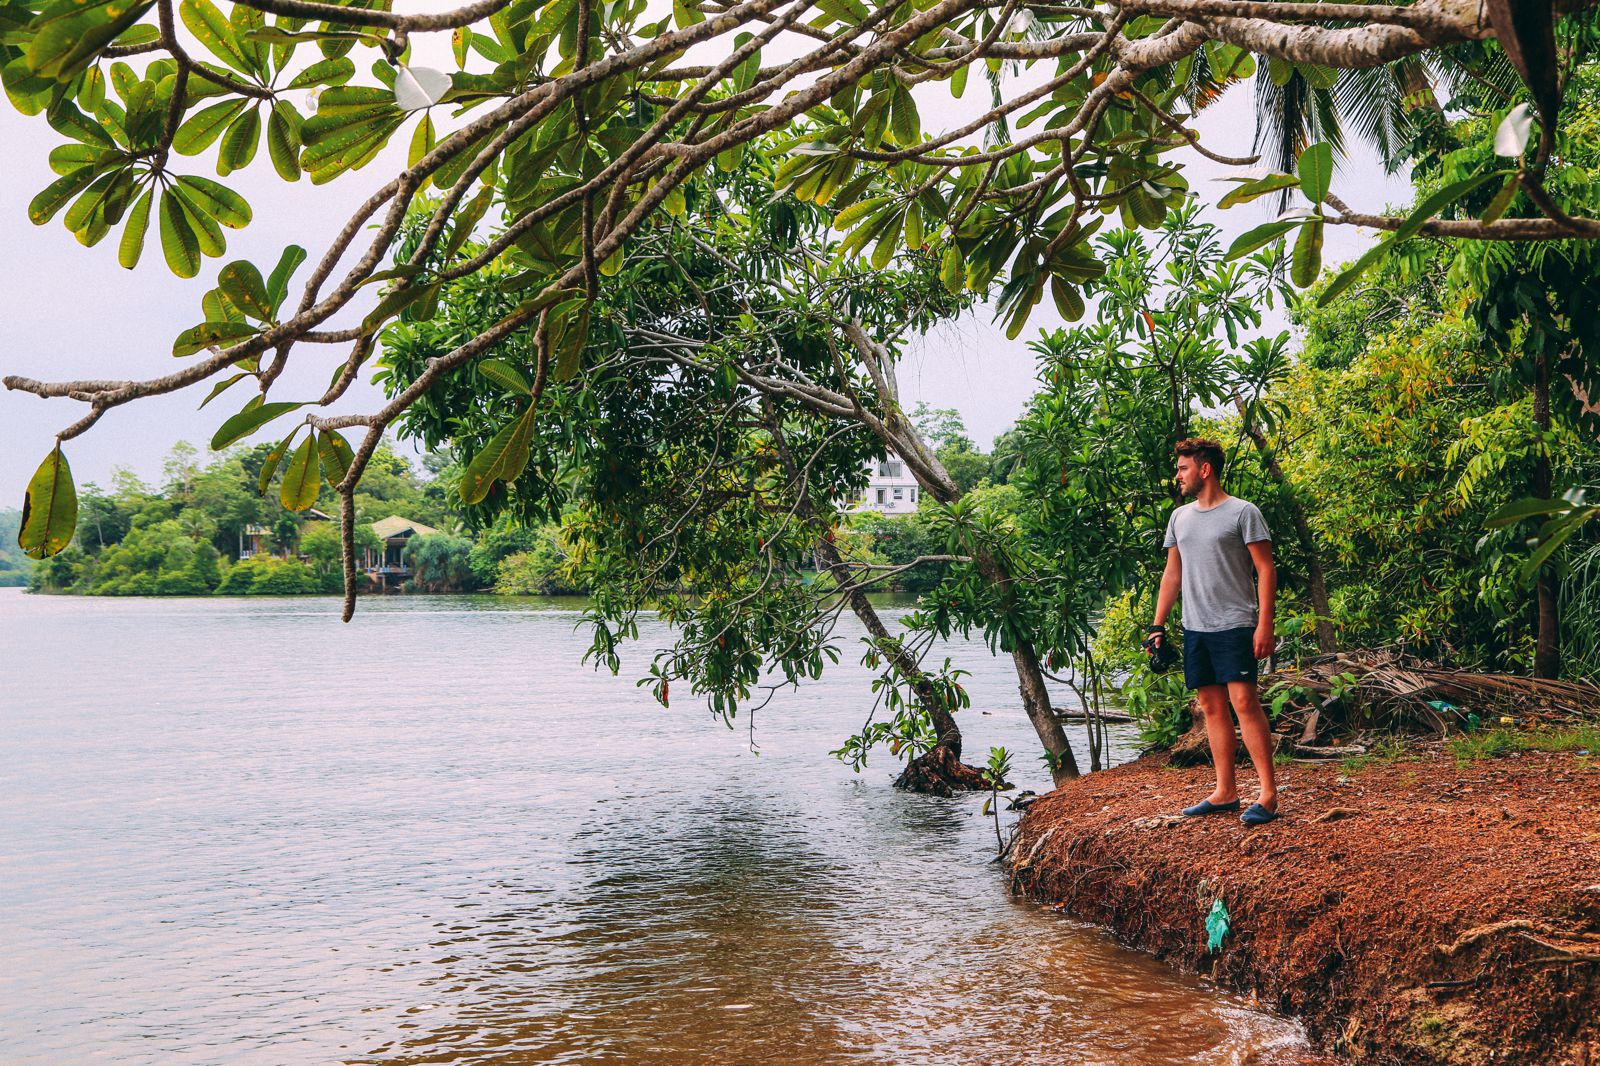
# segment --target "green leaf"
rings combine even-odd
[[[381,45],[384,39],[375,34],[352,31],[310,30],[293,32],[276,26],[259,26],[239,34],[240,38],[265,44],[280,45],[289,45],[312,42],[336,42],[349,45],[361,43],[371,46]]]
[[[275,308],[259,271],[251,262],[241,260],[229,263],[218,274],[218,285],[229,299],[248,316],[262,322],[271,321]]]
[[[468,504],[475,504],[482,501],[494,484],[506,450],[517,430],[519,418],[503,427],[469,462],[462,475],[459,486],[459,493],[462,501]]]
[[[1051,276],[1050,283],[1052,296],[1059,312],[1067,321],[1079,321],[1086,312],[1086,305],[1077,287],[1056,276]]]
[[[304,402],[279,402],[265,403],[262,396],[258,395],[239,412],[225,421],[213,437],[210,446],[212,450],[219,451],[249,436],[273,419],[304,406]]]
[[[430,113],[424,112],[422,120],[414,131],[408,152],[408,167],[415,167],[436,145],[434,127]]]
[[[114,149],[118,147],[113,137],[96,121],[85,115],[70,102],[62,101],[49,111],[47,118],[48,124],[58,132],[83,144],[104,149]]]
[[[314,504],[320,492],[321,475],[317,443],[317,434],[313,431],[296,451],[285,471],[280,489],[280,501],[285,509],[296,512],[305,510]]]
[[[1320,294],[1317,301],[1317,306],[1325,306],[1348,288],[1388,252],[1392,244],[1392,239],[1386,238],[1371,247],[1354,263],[1339,274]]]
[[[65,214],[63,221],[68,229],[75,232],[81,230],[87,222],[91,213],[97,209],[109,192],[117,177],[116,173],[110,172],[101,175],[72,205]]]
[[[259,143],[261,123],[259,109],[252,107],[232,123],[223,137],[218,155],[217,168],[218,175],[225,176],[233,171],[247,167],[254,157]]]
[[[150,213],[154,195],[154,188],[145,191],[135,204],[128,218],[127,224],[119,244],[118,255],[118,263],[126,269],[133,269],[141,257],[148,226]]]
[[[1503,170],[1496,170],[1475,175],[1444,187],[1423,201],[1394,233],[1390,239],[1397,243],[1413,236],[1444,207],[1493,178],[1505,176],[1508,172]]]
[[[819,0],[816,7],[834,21],[847,24],[855,24],[866,20],[870,14],[866,6],[858,0]]]
[[[200,242],[177,195],[170,189],[162,193],[159,213],[159,228],[164,256],[169,267],[178,277],[191,278],[198,274],[201,263]]]
[[[43,559],[61,552],[71,541],[75,529],[77,514],[77,496],[69,465],[58,443],[37,470],[27,487],[17,542],[26,555],[35,559]]]
[[[1331,186],[1333,163],[1333,148],[1328,142],[1317,142],[1300,153],[1298,164],[1300,183],[1303,192],[1313,204],[1320,204],[1327,196]]]
[[[347,440],[339,433],[331,431],[323,431],[316,434],[317,445],[322,467],[330,488],[336,490],[345,477],[354,458],[353,451]]]
[[[132,26],[115,38],[114,43],[120,47],[132,47],[157,42],[160,38],[160,32],[158,27],[146,24]]]
[[[1520,187],[1520,175],[1514,173],[1508,179],[1482,214],[1481,219],[1484,223],[1493,223],[1503,217],[1514,199]]]
[[[299,90],[321,85],[342,85],[353,77],[356,71],[354,63],[346,57],[336,57],[321,60],[308,66],[287,83],[284,90]]]
[[[1484,523],[1487,528],[1501,528],[1516,524],[1530,517],[1548,515],[1566,511],[1569,507],[1566,501],[1558,499],[1523,498],[1504,505],[1489,516]]]
[[[63,82],[69,81],[93,61],[102,48],[140,20],[153,7],[153,0],[124,5],[111,2],[85,7],[66,5],[63,13],[35,22],[36,28],[32,41],[27,41],[24,56],[26,67],[39,76]],[[19,6],[12,10],[27,10]]]
[[[291,182],[298,181],[302,173],[299,160],[300,140],[296,126],[289,116],[294,114],[292,106],[280,100],[274,106],[267,119],[266,138],[269,155],[275,169],[281,178]]]
[[[1288,174],[1274,173],[1262,178],[1244,183],[1227,194],[1219,201],[1218,207],[1226,209],[1241,203],[1248,202],[1275,191],[1296,187],[1300,184],[1300,179]]]
[[[276,314],[286,298],[289,280],[307,257],[307,250],[297,245],[290,245],[284,250],[277,265],[267,279],[266,286],[273,313]]]
[[[242,99],[233,99],[210,105],[190,115],[179,127],[173,139],[173,149],[180,154],[188,156],[199,154],[216,141],[224,131],[249,105],[249,101]]]
[[[242,228],[252,220],[252,213],[248,204],[241,195],[213,180],[193,175],[182,175],[175,180],[185,193],[185,199],[188,204],[199,209],[222,225],[231,228]]]
[[[557,316],[550,328],[550,344],[554,367],[553,376],[555,381],[560,382],[572,379],[580,369],[582,352],[587,342],[590,319],[590,308],[586,303],[577,314],[568,313]]]
[[[684,29],[704,21],[705,17],[691,0],[672,0],[672,6],[674,21],[679,30]]]
[[[1230,246],[1224,258],[1230,261],[1247,255],[1271,243],[1301,224],[1302,220],[1298,219],[1270,222],[1254,228],[1241,235]]]
[[[958,246],[953,241],[946,246],[941,259],[940,278],[947,291],[954,295],[961,292],[965,282],[965,263]]]
[[[271,481],[300,428],[297,426],[290,434],[274,445],[265,458],[262,468],[258,477],[258,495],[264,496]]]
[[[346,123],[313,139],[310,119],[302,129],[302,138],[306,146],[301,157],[301,166],[310,173],[313,184],[323,184],[342,173],[362,167],[378,153],[404,121],[404,114],[392,107],[385,109],[375,109],[356,123]],[[435,183],[439,184],[439,173],[435,172]]]
[[[833,222],[833,228],[840,231],[845,231],[849,229],[865,216],[876,210],[885,204],[889,203],[895,198],[888,196],[874,196],[859,201],[838,213]]]
[[[503,427],[468,464],[462,475],[459,490],[462,500],[469,504],[481,503],[497,480],[511,481],[521,474],[527,463],[532,430],[535,420],[535,409],[531,404],[517,419]]]
[[[1305,221],[1294,247],[1291,268],[1291,279],[1299,288],[1305,288],[1314,283],[1321,267],[1324,221],[1318,217]]]
[[[85,167],[57,179],[32,199],[28,209],[29,219],[36,225],[43,225],[56,215],[64,206],[96,180],[97,172],[93,167]]]
[[[480,372],[492,381],[524,396],[532,396],[531,387],[522,373],[504,360],[491,358],[481,360],[476,364]]]
[[[226,249],[226,240],[219,225],[193,198],[192,191],[180,183],[175,183],[168,191],[178,202],[185,215],[197,242],[198,249],[202,256],[215,257],[222,255]]]
[[[200,403],[197,409],[202,409],[237,382],[251,376],[249,372],[240,372],[220,381],[214,385],[207,397]]]
[[[247,75],[258,73],[255,66],[245,54],[227,17],[209,0],[182,0],[179,9],[180,18],[193,35],[215,56],[234,70]]]
[[[894,132],[896,141],[903,147],[913,147],[921,142],[921,130],[920,119],[915,100],[909,89],[897,87],[891,101],[891,127]]]
[[[52,171],[59,176],[64,176],[86,167],[91,167],[98,170],[121,160],[121,154],[98,146],[79,143],[68,143],[60,145],[50,151],[48,159]]]
[[[241,321],[208,321],[184,331],[176,338],[173,347],[173,356],[180,357],[191,355],[211,346],[226,346],[256,334],[259,329]]]
[[[1563,544],[1569,539],[1587,522],[1600,514],[1600,506],[1579,507],[1564,517],[1552,520],[1541,527],[1539,544],[1519,569],[1519,574],[1524,581],[1531,580],[1534,575]]]
[[[407,307],[425,298],[437,294],[442,284],[441,281],[422,286],[412,285],[396,289],[385,295],[375,308],[363,321],[362,329],[364,333],[370,333],[382,326],[389,319]]]

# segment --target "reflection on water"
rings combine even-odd
[[[869,698],[852,650],[829,678],[778,698],[759,717],[754,755],[744,723],[731,732],[686,701],[664,711],[631,682],[584,668],[573,603],[412,597],[370,602],[347,628],[330,600],[137,601],[46,599],[0,589],[0,660],[5,669],[0,880],[6,927],[0,947],[0,1062],[705,1063],[1258,1063],[1300,1043],[1297,1030],[1005,893],[980,801],[896,794],[888,762],[857,776],[825,754],[859,725]],[[953,648],[975,701],[964,722],[974,754],[1001,743],[1016,750],[1024,786],[1047,787],[1008,667],[975,644]]]

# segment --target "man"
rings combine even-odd
[[[1257,692],[1257,662],[1273,651],[1276,576],[1268,527],[1258,507],[1226,493],[1219,482],[1225,455],[1216,441],[1189,438],[1176,445],[1176,482],[1182,494],[1195,500],[1177,508],[1169,520],[1165,539],[1168,555],[1146,651],[1151,653],[1166,640],[1165,623],[1182,592],[1185,680],[1203,713],[1217,778],[1216,788],[1205,800],[1182,811],[1187,817],[1237,811],[1240,805],[1235,777],[1235,740],[1229,703],[1238,719],[1242,738],[1258,774],[1259,796],[1240,817],[1246,825],[1261,825],[1278,817],[1271,731]]]

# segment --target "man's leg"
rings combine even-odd
[[[1212,804],[1230,803],[1238,799],[1235,772],[1236,740],[1228,704],[1228,688],[1221,684],[1200,686],[1196,691],[1196,700],[1203,714],[1217,779],[1217,788],[1208,798]]]
[[[1269,721],[1260,704],[1256,681],[1234,681],[1227,684],[1227,692],[1240,725],[1240,733],[1257,773],[1260,791],[1258,802],[1269,811],[1276,811],[1276,786],[1273,759],[1274,747]],[[1216,749],[1216,741],[1213,735],[1211,748]]]

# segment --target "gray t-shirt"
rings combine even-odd
[[[1178,547],[1182,566],[1182,620],[1185,631],[1215,632],[1257,625],[1257,601],[1253,564],[1246,544],[1272,539],[1266,522],[1257,506],[1236,497],[1230,497],[1211,509],[1202,511],[1196,501],[1178,507],[1170,517],[1163,546]]]

